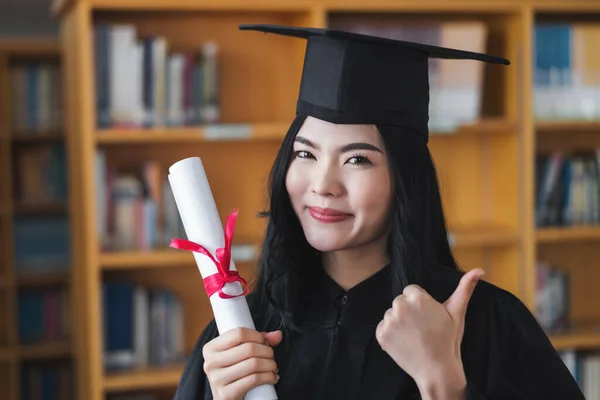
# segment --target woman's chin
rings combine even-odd
[[[342,250],[347,247],[347,243],[342,240],[336,240],[333,238],[324,238],[320,237],[310,238],[310,237],[306,239],[310,245],[317,250],[321,252],[329,252]]]

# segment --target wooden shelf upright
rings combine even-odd
[[[154,248],[142,250],[107,251],[101,235],[104,222],[98,215],[102,206],[98,183],[98,154],[104,154],[104,162],[122,172],[135,174],[150,159],[159,166],[162,179],[169,165],[188,156],[201,156],[222,218],[234,207],[241,208],[234,242],[260,244],[264,226],[254,215],[265,207],[267,174],[293,116],[305,49],[303,40],[238,31],[239,23],[266,23],[319,27],[391,27],[395,25],[474,21],[485,27],[485,51],[511,59],[510,67],[485,65],[482,73],[480,117],[473,123],[432,132],[430,146],[439,174],[447,220],[458,262],[466,269],[481,267],[487,271],[486,279],[520,297],[530,309],[535,310],[537,293],[536,266],[540,252],[575,273],[585,260],[571,261],[572,250],[562,257],[544,250],[543,243],[574,242],[600,237],[592,228],[564,233],[536,228],[535,159],[539,148],[564,145],[564,139],[540,140],[564,129],[565,123],[536,121],[533,94],[535,55],[533,32],[538,20],[565,8],[551,0],[502,1],[452,0],[363,1],[355,0],[252,0],[56,0],[52,10],[61,23],[61,45],[64,56],[66,105],[66,126],[70,171],[73,263],[79,267],[73,271],[76,324],[75,347],[79,398],[102,400],[109,394],[130,391],[174,390],[178,383],[183,361],[179,360],[162,367],[147,366],[119,372],[105,371],[102,290],[106,281],[126,279],[149,288],[166,288],[176,293],[184,308],[184,348],[187,355],[212,314],[192,256]],[[168,52],[196,53],[208,40],[219,45],[219,87],[220,121],[215,125],[138,128],[100,125],[97,107],[97,85],[96,26],[134,27],[137,41],[152,37],[166,38]],[[594,332],[552,337],[558,348],[600,348]],[[600,7],[583,0],[568,3],[576,19],[587,13],[600,17]],[[600,321],[600,314],[579,301],[574,304],[577,322],[584,318]],[[572,285],[598,286],[600,274],[593,273],[593,284],[577,273]],[[592,137],[597,123],[574,124],[581,133]],[[254,274],[251,262],[243,265],[246,275]]]

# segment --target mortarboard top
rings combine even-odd
[[[429,99],[428,58],[468,59],[497,64],[510,65],[509,61],[500,57],[468,51],[378,37],[332,29],[298,27],[264,24],[241,24],[239,30],[249,30],[307,39],[307,44],[296,112],[339,124],[374,124],[402,126],[417,132],[428,141]]]

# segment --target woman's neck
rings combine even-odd
[[[322,258],[324,271],[344,290],[348,290],[383,269],[389,262],[389,257],[387,253],[387,242],[384,237],[378,240],[363,246],[324,253]]]

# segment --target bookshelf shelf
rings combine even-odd
[[[596,331],[596,332],[562,334],[556,335],[550,335],[551,342],[553,343],[554,347],[560,350],[576,349],[577,350],[591,350],[600,348],[600,332]]]
[[[447,2],[442,0],[422,1],[413,0],[404,2],[400,5],[384,0],[369,1],[368,3],[352,1],[331,0],[327,2],[327,10],[331,12],[363,12],[367,13],[380,12],[396,12],[400,10],[404,11],[421,12],[430,12],[434,13],[440,11],[456,13],[465,12],[471,13],[502,12],[518,11],[518,5],[507,2]]]
[[[566,242],[585,241],[593,240],[594,241],[600,241],[600,226],[584,226],[582,227],[567,227],[563,228],[559,227],[555,228],[548,228],[538,229],[536,234],[537,242],[541,244],[556,243]]]
[[[40,274],[36,274],[17,276],[17,284],[19,287],[28,288],[48,286],[65,285],[69,283],[70,277],[68,273],[44,273]]]
[[[61,51],[59,43],[57,39],[53,37],[37,37],[33,40],[30,38],[4,38],[0,39],[0,53],[8,53],[19,56],[26,56],[30,55],[37,56],[51,55],[53,56],[59,54]]]
[[[476,123],[462,125],[454,131],[448,132],[441,132],[431,131],[431,139],[433,140],[445,138],[472,136],[477,137],[484,137],[500,135],[509,135],[515,132],[517,125],[514,121],[502,118],[489,118],[480,120]]]
[[[177,365],[162,367],[153,367],[126,372],[107,374],[104,377],[103,387],[106,392],[112,392],[154,389],[170,387],[176,386],[179,382],[182,370],[184,365],[177,364]]]
[[[12,215],[12,202],[8,201],[0,201],[0,216],[7,216]]]
[[[311,5],[309,2],[301,1],[258,0],[249,3],[244,0],[222,0],[217,2],[204,0],[197,1],[193,0],[151,0],[141,3],[137,1],[101,0],[91,0],[91,7],[96,10],[102,10],[106,9],[110,10],[131,11],[143,10],[148,11],[173,10],[182,11],[228,11],[237,12],[240,10],[268,12],[297,11],[307,11]]]
[[[4,347],[6,348],[0,348],[0,362],[3,362],[10,361],[14,358],[16,353],[15,352],[12,348],[8,348]]]
[[[16,203],[14,207],[14,213],[17,215],[26,215],[30,216],[35,215],[37,216],[42,215],[52,215],[63,214],[67,212],[68,208],[66,204],[58,202],[51,202],[47,203]]]
[[[101,254],[99,258],[99,263],[104,270],[126,270],[140,268],[162,268],[172,266],[188,265],[193,265],[194,259],[190,253],[179,250],[163,249],[165,250],[116,252],[112,253],[106,252]]]
[[[58,131],[49,131],[47,132],[26,133],[20,132],[16,132],[12,135],[11,139],[13,143],[25,144],[32,143],[39,143],[60,142],[64,141],[65,137],[63,133]]]
[[[51,343],[47,343],[23,346],[20,346],[19,351],[19,356],[24,360],[34,360],[62,358],[70,356],[72,352],[70,344],[66,342],[53,342]]]
[[[570,134],[575,132],[582,133],[600,133],[600,120],[586,121],[564,121],[559,120],[555,121],[543,121],[537,122],[535,126],[537,133],[541,134],[556,133]]]
[[[119,129],[101,130],[96,133],[96,141],[100,144],[111,144],[150,143],[162,143],[200,142],[222,140],[264,140],[273,139],[282,140],[289,126],[285,124],[218,124],[220,125],[208,126],[169,128],[127,129]]]
[[[515,244],[519,240],[518,231],[505,228],[492,226],[482,226],[477,227],[450,229],[449,231],[454,248],[465,248],[487,246],[503,246]]]

